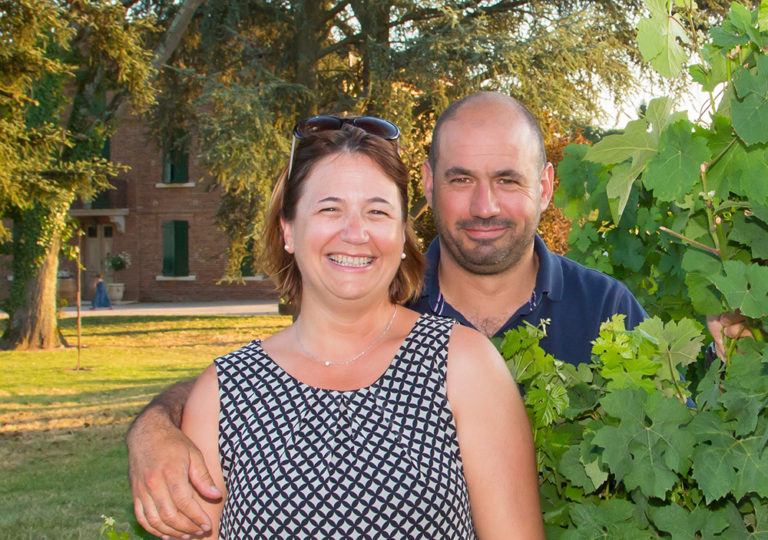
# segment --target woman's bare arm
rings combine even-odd
[[[147,531],[157,536],[166,537],[200,533],[211,529],[211,521],[192,495],[196,491],[206,497],[220,496],[206,468],[201,453],[180,429],[182,412],[196,381],[190,380],[173,385],[154,398],[134,420],[126,437],[129,459],[129,477],[134,500],[134,507],[137,520]]]
[[[219,403],[218,384],[215,366],[211,364],[198,379],[189,396],[183,415],[181,427],[184,434],[199,448],[214,484],[221,493],[227,493],[220,464],[220,458],[218,446]],[[195,493],[194,499],[211,519],[211,530],[201,536],[205,538],[217,539],[220,518],[224,503],[224,497],[208,498]]]
[[[449,402],[455,417],[461,454],[468,487],[473,521],[480,539],[544,539],[543,524],[539,501],[538,482],[532,432],[517,386],[500,356],[488,339],[471,329],[455,326],[449,345],[447,386]]]

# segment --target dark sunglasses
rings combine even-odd
[[[346,118],[324,115],[307,118],[300,121],[294,126],[287,179],[292,171],[296,140],[322,132],[340,130],[344,124],[349,124],[362,130],[369,134],[377,136],[387,140],[398,140],[400,133],[399,128],[391,122],[377,117],[365,116]]]

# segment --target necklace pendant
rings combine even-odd
[[[324,364],[326,366],[330,366],[331,364],[331,362],[329,361],[325,361]]]

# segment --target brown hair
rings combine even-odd
[[[293,255],[285,251],[280,219],[290,222],[295,218],[297,204],[303,192],[303,185],[315,165],[327,156],[344,152],[362,154],[376,163],[386,175],[392,179],[398,189],[405,228],[405,239],[404,250],[406,257],[401,263],[389,288],[389,297],[392,302],[403,303],[415,295],[421,289],[424,266],[424,259],[419,248],[408,217],[408,172],[399,155],[396,141],[388,141],[345,123],[341,129],[319,132],[297,140],[291,176],[287,179],[287,166],[278,177],[271,196],[265,223],[265,238],[262,258],[266,272],[275,282],[281,296],[286,302],[298,305],[301,299],[302,289],[301,275]]]

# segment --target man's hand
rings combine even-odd
[[[134,509],[137,520],[148,532],[166,539],[170,536],[188,538],[192,535],[205,533],[211,529],[211,522],[194,497],[194,489],[204,498],[218,500],[223,495],[214,485],[200,452],[173,421],[173,415],[164,407],[150,404],[134,422],[126,438],[129,456],[129,477],[134,500]]]
[[[726,359],[726,352],[724,342],[724,336],[733,339],[748,337],[753,337],[749,329],[745,324],[747,318],[739,313],[724,313],[719,315],[707,315],[707,327],[714,340],[716,353],[721,360]]]

